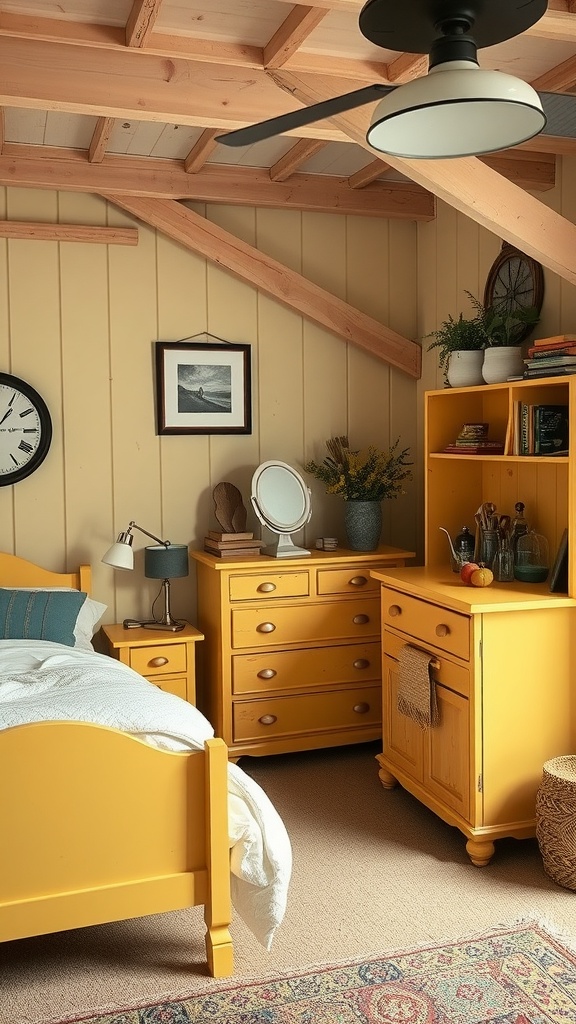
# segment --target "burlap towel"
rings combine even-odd
[[[424,729],[439,724],[439,714],[436,699],[435,685],[430,676],[430,662],[434,660],[429,654],[407,644],[401,648],[399,656],[397,708],[399,712],[413,719]]]

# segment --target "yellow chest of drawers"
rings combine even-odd
[[[571,656],[575,609],[574,599],[521,583],[493,584],[484,590],[466,586],[447,569],[416,567],[377,574],[382,584],[383,722],[383,753],[377,757],[383,787],[392,789],[398,782],[444,820],[460,829],[467,839],[466,850],[475,865],[486,866],[494,854],[495,840],[505,837],[523,838],[535,835],[535,800],[544,761],[575,748],[576,726],[571,709],[574,689]],[[399,654],[406,643],[431,655],[431,678],[439,711],[439,725],[424,729],[397,708],[400,681]]]
[[[203,550],[190,552],[197,565],[198,601],[198,624],[206,638],[199,650],[198,705],[228,746],[233,759],[245,754],[266,755],[372,740],[381,736],[381,680],[379,584],[370,576],[370,570],[403,565],[414,553],[384,546],[376,552],[314,552],[310,557],[283,559],[258,556],[242,561],[215,558]]]

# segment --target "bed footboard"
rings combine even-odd
[[[207,963],[216,978],[231,975],[233,968],[232,943],[228,928],[231,919],[227,806],[227,748],[220,738],[207,741],[204,751],[177,753],[160,750],[122,732],[92,724],[65,721],[34,723],[0,731],[0,929],[0,941],[4,941],[205,904]]]

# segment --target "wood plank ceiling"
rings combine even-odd
[[[576,284],[576,229],[531,195],[554,186],[556,156],[576,154],[576,140],[542,136],[502,154],[448,161],[415,161],[379,158],[363,139],[371,108],[364,108],[245,149],[231,150],[215,142],[216,135],[376,81],[402,83],[427,72],[426,57],[378,49],[361,36],[356,22],[364,0],[303,0],[297,6],[285,0],[59,0],[0,0],[0,183],[14,186],[86,191],[125,200],[138,197],[142,220],[159,200],[157,220],[166,219],[165,201],[190,200],[429,220],[434,217],[437,196],[527,252],[561,276]],[[479,52],[481,66],[514,73],[541,90],[563,92],[576,90],[576,15],[573,0],[550,0],[545,17],[522,36]],[[381,354],[413,375],[419,375],[410,341],[398,361],[398,337],[390,331]]]

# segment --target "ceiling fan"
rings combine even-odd
[[[542,17],[547,7],[547,0],[367,0],[359,15],[359,30],[371,42],[387,49],[429,55],[429,74],[400,86],[378,83],[215,137],[218,142],[228,146],[246,146],[377,100],[366,139],[374,149],[393,156],[429,159],[484,154],[512,147],[540,133],[573,137],[576,133],[576,96],[536,92],[528,83],[502,72],[480,69],[476,50],[519,36]]]

